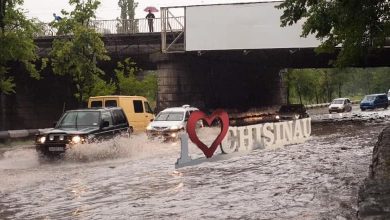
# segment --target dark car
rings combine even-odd
[[[376,94],[366,95],[363,99],[360,104],[360,109],[363,111],[367,110],[365,109],[369,109],[382,108],[387,109],[389,104],[387,95],[384,93],[382,94]]]
[[[286,105],[282,105],[277,113],[278,113],[279,118],[277,119],[282,120],[293,120],[305,118],[309,117],[306,108],[303,104],[290,104]]]
[[[129,135],[132,131],[132,127],[130,126],[122,108],[102,108],[98,109],[89,109],[71,110],[64,113],[54,128],[36,136],[35,146],[38,152],[46,156],[56,156],[64,154],[67,149],[77,144],[90,142],[103,139],[112,138],[117,135]]]

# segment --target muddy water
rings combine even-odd
[[[373,146],[387,121],[370,112],[372,120],[354,120],[360,117],[338,121],[321,120],[313,124],[312,138],[304,144],[286,146],[275,150],[256,150],[244,156],[239,156],[228,159],[175,170],[174,165],[179,155],[179,145],[175,143],[163,143],[158,140],[150,141],[142,134],[136,135],[129,139],[121,138],[108,142],[86,145],[80,145],[68,152],[63,161],[40,161],[32,146],[18,146],[3,152],[0,158],[0,219],[177,219],[224,219],[229,218],[264,219],[354,219],[356,214],[356,206],[358,186],[367,174]],[[199,157],[201,152],[191,145],[190,150],[191,156]],[[209,130],[201,134],[206,142],[213,134]]]

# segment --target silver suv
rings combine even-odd
[[[181,107],[174,107],[165,109],[159,113],[153,121],[149,123],[146,129],[146,132],[149,138],[156,137],[162,137],[166,139],[176,140],[178,137],[178,132],[185,130],[188,119],[191,113],[200,109],[194,107],[190,107],[189,105],[184,105]]]

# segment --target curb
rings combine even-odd
[[[0,131],[0,140],[5,139],[12,139],[21,138],[32,137],[36,135],[38,135],[52,128],[46,128],[44,129],[32,129],[16,130]]]
[[[326,107],[330,105],[330,103],[322,103],[318,104],[306,105],[304,106],[308,109],[317,108]],[[358,104],[361,102],[359,101],[351,101],[352,104]]]

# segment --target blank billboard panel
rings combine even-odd
[[[300,37],[302,30],[302,22],[289,27],[280,27],[280,18],[282,11],[275,8],[281,2],[264,2],[260,3],[250,3],[236,4],[214,5],[190,6],[186,7],[186,22],[185,37],[186,51],[213,50],[255,49],[288,48],[300,48],[315,47],[319,45],[319,41],[313,36],[309,36],[305,38]]]

